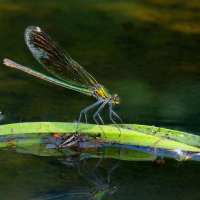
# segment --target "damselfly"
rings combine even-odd
[[[114,117],[119,119],[121,121],[117,113],[113,110],[113,106],[119,104],[119,99],[117,95],[111,95],[105,87],[100,84],[82,67],[69,56],[64,50],[43,31],[39,27],[33,26],[29,26],[25,32],[25,41],[28,47],[36,59],[44,68],[55,76],[55,78],[49,76],[24,66],[18,64],[8,59],[4,59],[4,64],[10,67],[16,68],[34,76],[39,78],[61,86],[70,89],[80,92],[87,95],[92,96],[98,100],[91,105],[87,107],[80,112],[78,124],[80,122],[84,114],[85,118],[87,124],[87,112],[97,106],[99,106],[93,116],[94,121],[99,125],[98,118],[100,121],[100,123],[104,124],[102,117],[101,118],[100,113],[107,104],[109,105],[109,116],[111,121],[116,124]]]

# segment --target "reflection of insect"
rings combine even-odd
[[[58,147],[60,148],[73,147],[78,147],[78,143],[81,142],[86,142],[87,136],[88,135],[78,134],[68,134],[70,135],[60,136],[59,141]]]
[[[92,188],[86,188],[84,183],[84,186],[71,188],[70,187],[66,188],[66,191],[61,191],[63,190],[57,192],[49,193],[46,195],[41,196],[33,199],[31,200],[49,200],[68,199],[95,200],[102,200],[104,199],[106,195],[111,195],[117,191],[117,187],[115,186],[111,186],[110,181],[113,170],[115,170],[117,166],[115,166],[108,171],[107,183],[103,182],[103,181],[98,174],[98,176],[93,172],[97,170],[96,169],[90,170],[92,169],[89,169],[89,173],[84,172],[84,173],[80,171],[80,160],[74,160],[74,164],[73,165],[69,164],[69,159],[65,160],[65,158],[63,159],[59,159],[60,162],[68,167],[70,166],[74,166],[75,163],[78,167],[78,171],[81,177],[83,178],[90,183],[90,187]],[[83,167],[85,168],[85,161]],[[71,169],[69,172],[71,173]],[[97,165],[95,168],[98,167]]]
[[[109,115],[112,122],[116,124],[113,117],[120,119],[116,112],[113,111],[113,105],[119,105],[119,99],[117,95],[110,95],[106,88],[98,83],[90,74],[70,57],[65,51],[44,32],[38,27],[31,26],[26,29],[25,34],[25,40],[27,45],[34,56],[44,68],[57,77],[58,78],[54,78],[15,63],[7,59],[4,59],[4,63],[8,66],[21,70],[32,75],[63,87],[77,91],[87,95],[92,96],[98,100],[95,103],[82,110],[79,117],[79,123],[84,113],[86,121],[87,123],[87,112],[98,105],[100,105],[96,112],[94,113],[93,118],[98,125],[97,116],[102,124],[104,123],[100,115],[100,113],[107,103],[109,106]]]
[[[116,192],[117,191],[117,187],[115,186],[111,186],[111,178],[114,171],[119,165],[120,160],[113,166],[112,167],[108,169],[108,173],[106,179],[107,177],[107,182],[104,182],[98,171],[98,169],[103,159],[103,156],[97,163],[95,167],[94,167],[92,171],[90,169],[88,174],[84,169],[85,169],[85,162],[82,169],[86,172],[84,172],[82,171],[79,164],[81,162],[77,163],[78,170],[80,175],[89,182],[92,183],[93,186],[90,192],[90,196],[89,200],[102,200],[106,195],[107,194],[112,194]]]
[[[14,141],[15,142],[18,140],[15,138],[9,138],[7,141],[7,145],[14,145]]]

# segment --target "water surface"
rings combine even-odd
[[[100,0],[95,1],[89,0],[82,1],[62,0],[55,1],[47,0],[37,2],[21,0],[16,1],[6,0],[1,0],[0,5],[0,59],[9,58],[38,70],[44,71],[34,59],[25,44],[23,34],[26,27],[30,25],[37,25],[41,27],[60,43],[67,52],[96,78],[98,82],[107,87],[110,92],[119,94],[122,104],[116,109],[125,123],[136,123],[169,127],[173,129],[182,130],[198,134],[200,130],[200,61],[199,57],[200,47],[200,24],[199,14],[200,4],[198,0],[185,1],[175,0],[139,0],[113,1]],[[57,121],[72,122],[78,119],[79,111],[96,100],[75,92],[55,86],[13,69],[9,69],[1,64],[0,81],[0,98],[1,124],[32,121]],[[84,199],[76,194],[84,191],[86,200],[95,184],[80,174],[76,166],[67,166],[63,164],[56,158],[47,158],[27,155],[9,150],[2,151],[0,157],[1,162],[0,187],[0,199],[4,200],[13,199],[42,199],[46,195],[66,194],[59,199]],[[190,161],[182,163],[176,161],[168,160],[164,166],[157,167],[151,162],[133,162],[121,161],[117,169],[113,172],[110,187],[118,187],[117,191],[105,197],[105,199],[155,199],[159,200],[170,199],[183,199],[199,200],[200,196],[198,190],[199,180],[199,163]],[[116,160],[104,159],[99,167],[100,181],[107,185],[108,169],[116,164]],[[92,159],[87,162],[85,176],[94,168],[98,160]],[[104,115],[105,122],[110,123],[105,110]]]

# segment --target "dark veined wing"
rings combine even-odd
[[[32,26],[30,26],[26,29],[25,34],[25,39],[26,43],[33,55],[39,62],[43,67],[58,78],[63,80],[70,84],[71,84],[82,87],[92,87],[99,83],[82,67],[71,58],[63,49],[44,32],[38,27]]]

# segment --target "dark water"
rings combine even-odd
[[[38,70],[43,71],[26,47],[23,37],[24,29],[30,25],[37,25],[41,27],[60,43],[72,57],[89,71],[99,82],[107,87],[111,93],[118,93],[121,99],[121,104],[116,110],[126,123],[136,123],[161,126],[196,133],[200,132],[200,42],[200,4],[198,0],[185,1],[177,0],[128,0],[124,1],[88,0],[82,1],[46,0],[42,1],[8,0],[0,0],[0,56],[1,60],[6,57],[25,65],[32,66]],[[107,184],[108,170],[117,164],[117,160],[106,159],[101,162],[97,172],[92,177],[91,172],[98,163],[98,159],[91,159],[84,164],[80,162],[81,172],[78,166],[67,166],[63,164],[56,158],[47,158],[6,151],[1,151],[0,158],[0,196],[0,200],[19,199],[66,199],[89,199],[95,188],[106,193],[105,199],[165,199],[196,200],[200,199],[199,188],[200,183],[199,170],[199,163],[191,161],[180,163],[176,161],[168,160],[165,165],[158,167],[151,162],[133,162],[121,161],[118,167],[113,171],[109,184]],[[92,103],[94,99],[75,92],[52,85],[13,69],[1,65],[0,78],[0,110],[4,116],[0,123],[3,124],[16,122],[39,121],[58,121],[71,122],[77,120],[81,109]]]

